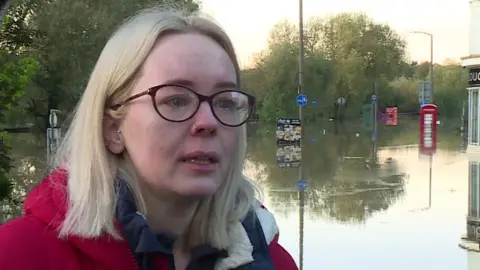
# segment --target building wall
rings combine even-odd
[[[469,54],[472,55],[480,55],[480,4],[480,0],[470,0],[470,39]]]

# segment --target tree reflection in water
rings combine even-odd
[[[341,126],[330,123],[309,124],[302,151],[302,164],[304,177],[309,182],[309,186],[305,193],[305,207],[311,218],[329,219],[339,223],[363,223],[376,212],[387,210],[396,201],[404,195],[406,182],[409,176],[402,173],[402,169],[393,157],[378,157],[378,151],[373,151],[380,147],[418,144],[418,119],[400,119],[397,127],[380,126],[379,141],[374,144],[369,133],[362,132],[361,127],[355,123]],[[295,184],[298,180],[298,169],[281,169],[276,166],[276,148],[274,130],[270,131],[264,127],[254,130],[250,130],[249,134],[248,155],[249,172],[255,179],[254,166],[261,166],[263,178],[262,184],[269,192],[271,205],[277,213],[289,213],[298,211],[298,193],[295,189]],[[439,139],[447,142],[438,146],[451,150],[460,147],[461,143],[451,130],[442,126],[439,130]],[[326,129],[325,136],[322,129]]]

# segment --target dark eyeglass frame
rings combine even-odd
[[[134,95],[128,98],[124,101],[110,106],[111,110],[115,111],[131,101],[146,95],[150,95],[152,102],[154,108],[158,115],[167,121],[174,122],[184,122],[192,118],[198,111],[200,107],[202,102],[206,101],[209,105],[213,115],[220,123],[226,126],[231,127],[238,127],[246,123],[250,117],[254,107],[255,103],[255,97],[249,94],[239,90],[224,90],[213,94],[208,96],[200,94],[189,88],[185,86],[177,84],[162,84],[160,85],[154,86],[143,92]],[[181,120],[172,120],[165,117],[160,113],[157,107],[155,99],[156,93],[161,89],[168,86],[179,87],[185,89],[195,94],[199,101],[197,107],[190,116],[185,119]],[[248,115],[244,121],[239,124],[235,125],[226,124],[218,117],[213,108],[213,99],[217,96],[223,93],[227,93],[228,92],[240,93],[248,97],[249,107]]]

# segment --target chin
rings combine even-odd
[[[177,192],[180,196],[189,197],[203,198],[205,197],[212,196],[218,189],[218,184],[214,183],[198,183],[192,184],[190,183],[189,185],[181,187],[178,188]]]

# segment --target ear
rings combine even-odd
[[[105,114],[103,120],[103,134],[106,146],[109,151],[115,154],[122,154],[125,148],[123,136],[121,133],[119,124],[109,115]]]

